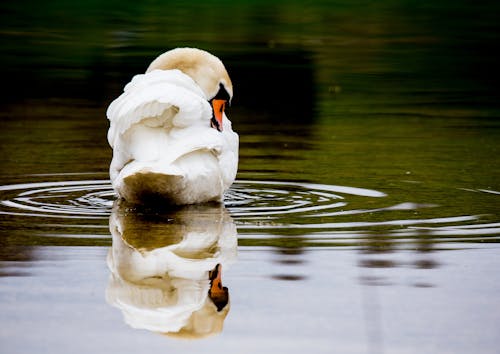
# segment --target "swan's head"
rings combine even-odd
[[[146,72],[159,69],[164,70],[178,69],[192,78],[200,87],[204,93],[207,100],[211,103],[213,111],[213,116],[211,122],[212,126],[222,132],[222,125],[223,115],[226,104],[230,103],[233,93],[232,83],[226,70],[220,59],[213,55],[203,50],[192,48],[177,48],[162,54],[151,63]]]

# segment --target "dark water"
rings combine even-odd
[[[498,57],[494,55],[499,40],[498,3],[440,2],[436,4],[409,1],[357,2],[268,2],[218,1],[177,5],[161,2],[111,2],[19,1],[0,4],[0,62],[3,69],[0,129],[0,345],[1,353],[131,352],[146,351],[200,353],[224,352],[329,353],[498,353],[500,322],[499,242],[500,238],[500,114]],[[167,211],[138,210],[116,203],[107,175],[111,152],[106,141],[106,108],[134,74],[142,72],[157,54],[180,45],[205,48],[224,60],[236,89],[228,114],[241,138],[238,180],[225,197],[225,206],[199,206]],[[222,284],[228,288],[229,297],[208,292],[219,263],[222,267]]]

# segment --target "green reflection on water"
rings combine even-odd
[[[2,95],[0,177],[4,184],[33,181],[32,174],[59,173],[107,173],[111,152],[105,140],[106,128],[105,109],[132,75],[143,71],[158,53],[175,46],[198,46],[212,51],[224,60],[235,84],[235,97],[229,114],[241,138],[239,178],[284,181],[303,181],[369,188],[388,194],[382,201],[350,196],[349,201],[351,209],[373,208],[407,202],[438,205],[412,212],[400,211],[338,216],[337,222],[383,221],[388,219],[421,218],[464,215],[482,215],[481,222],[498,222],[500,213],[496,195],[478,190],[500,191],[499,137],[498,65],[492,50],[500,32],[496,15],[499,5],[493,2],[470,7],[466,2],[442,2],[428,5],[413,1],[355,2],[287,2],[214,1],[173,5],[167,2],[147,2],[49,1],[41,7],[35,1],[3,2],[0,6],[0,60],[9,89]],[[36,237],[37,229],[49,220],[38,221],[26,229],[31,220],[2,218],[2,233],[8,244],[107,244],[107,238],[92,239]],[[300,231],[284,228],[277,231],[265,231],[276,236],[265,240],[242,236],[241,245],[311,246],[311,238]],[[308,223],[295,216],[279,218],[282,224]],[[331,239],[328,246],[357,245],[365,241],[337,242]],[[392,228],[372,230],[379,238]],[[74,233],[89,234],[87,229],[73,229]],[[44,181],[61,177],[36,177]]]

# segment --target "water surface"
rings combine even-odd
[[[327,353],[497,353],[500,342],[499,278],[500,198],[498,59],[492,54],[498,39],[497,3],[472,6],[460,1],[423,4],[412,2],[300,2],[213,2],[176,6],[153,2],[108,3],[49,1],[43,7],[28,1],[0,4],[0,61],[5,70],[0,123],[0,274],[1,352],[12,353],[115,352],[162,351],[198,353],[226,352]],[[107,175],[112,150],[107,146],[105,109],[135,73],[141,73],[158,53],[177,46],[196,46],[212,51],[225,62],[235,86],[235,97],[228,113],[240,137],[240,163],[237,181],[227,193],[224,204],[167,210],[139,209],[117,203]],[[213,290],[218,276],[227,293]]]

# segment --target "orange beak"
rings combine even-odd
[[[213,99],[212,101],[213,115],[211,122],[211,126],[221,132],[222,132],[223,128],[223,116],[225,108],[226,100],[218,99]]]

